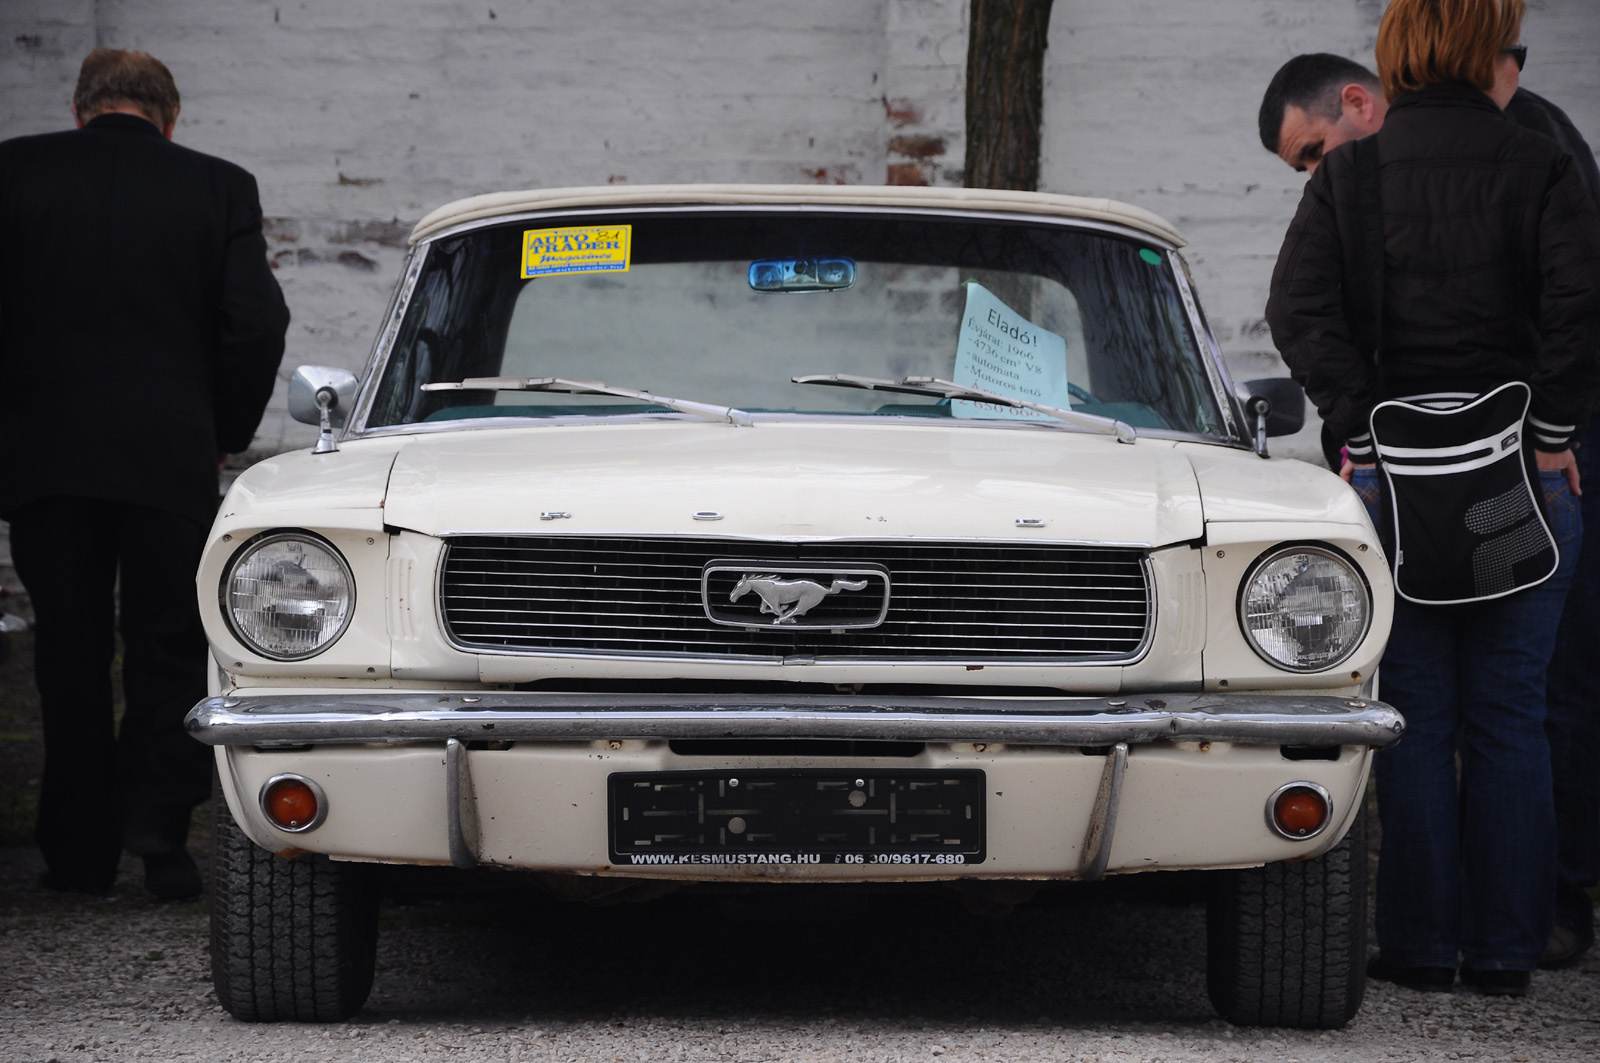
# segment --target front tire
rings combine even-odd
[[[232,1016],[245,1021],[330,1022],[348,1018],[361,1008],[370,993],[376,961],[377,896],[368,867],[335,862],[320,854],[285,859],[260,848],[243,833],[219,793],[213,796],[210,930],[212,977],[219,1001]]]
[[[1364,997],[1367,912],[1367,848],[1366,813],[1362,810],[1341,843],[1319,858],[1218,873],[1207,905],[1208,994],[1220,1016],[1237,1025],[1338,1029],[1356,1014]]]

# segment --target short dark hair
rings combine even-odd
[[[1310,115],[1333,121],[1338,119],[1343,111],[1339,93],[1345,84],[1358,83],[1376,94],[1382,91],[1379,78],[1364,66],[1344,57],[1328,53],[1310,53],[1294,57],[1279,69],[1270,82],[1263,99],[1258,119],[1261,142],[1268,151],[1277,154],[1279,146],[1279,137],[1287,107],[1296,106]]]
[[[132,106],[163,129],[176,121],[180,103],[179,94],[171,74],[164,64],[146,52],[96,48],[83,61],[73,98],[73,107],[79,119],[86,122],[103,111],[120,106]]]

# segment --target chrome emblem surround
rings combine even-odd
[[[707,617],[713,624],[745,628],[826,629],[835,631],[871,629],[881,625],[887,614],[890,598],[890,572],[881,565],[865,564],[844,566],[729,559],[711,561],[703,567],[701,581],[702,603]],[[876,611],[860,612],[849,618],[834,615],[806,616],[812,610],[838,595],[854,597],[876,585],[879,589]],[[739,606],[742,599],[760,602],[755,612],[750,605]]]

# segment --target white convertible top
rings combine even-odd
[[[1020,213],[1083,219],[1126,226],[1180,248],[1187,242],[1173,226],[1152,212],[1109,199],[1005,190],[906,186],[864,186],[703,184],[699,185],[624,185],[544,189],[484,194],[455,201],[430,212],[415,227],[409,240],[414,244],[462,223],[553,209],[655,205],[697,205],[856,206]]]

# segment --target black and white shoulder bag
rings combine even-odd
[[[1526,383],[1514,381],[1454,404],[1394,398],[1376,404],[1369,421],[1380,474],[1385,527],[1379,529],[1389,554],[1397,594],[1409,601],[1429,605],[1465,604],[1496,599],[1539,584],[1555,573],[1560,556],[1532,476],[1532,451],[1523,444],[1532,391]],[[1381,369],[1383,239],[1376,138],[1358,141],[1355,148],[1362,203],[1364,249],[1373,315],[1374,359]]]

